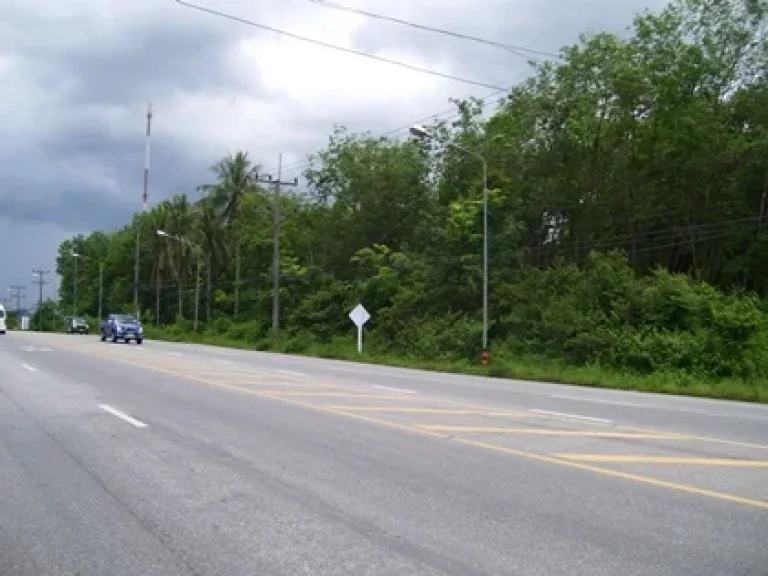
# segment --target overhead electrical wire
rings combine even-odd
[[[693,241],[698,247],[709,243],[714,240],[720,240],[740,234],[751,234],[760,231],[757,222],[750,225],[741,225],[732,229],[724,227],[710,231],[694,238],[676,238],[672,235],[658,236],[648,240],[656,240],[647,245],[631,249],[631,253],[639,253],[650,252],[683,246],[690,246]],[[559,244],[541,244],[534,246],[526,246],[535,254],[540,254],[548,251],[554,253],[576,249],[585,254],[594,249],[606,250],[610,248],[618,248],[627,243],[617,239],[608,238],[594,242],[588,241],[584,242]],[[192,294],[194,290],[194,280],[180,282],[172,277],[163,282],[165,289],[181,289],[184,293]],[[263,273],[257,275],[240,279],[239,286],[254,285],[262,282],[269,281],[269,274]],[[228,289],[239,283],[231,281],[216,283],[216,289]],[[140,284],[140,289],[149,289],[157,287],[155,282],[145,282]],[[721,221],[719,224],[723,225],[745,221],[750,219]],[[677,231],[677,228],[670,228],[658,232],[668,232]],[[540,268],[545,268],[549,265],[539,266],[528,264]],[[758,219],[752,218],[752,222]],[[714,222],[709,225],[718,224]]]
[[[492,84],[473,80],[417,66],[350,48],[343,47],[307,37],[259,23],[234,15],[203,6],[180,0],[175,0],[179,5],[225,19],[244,24],[298,40],[330,49],[363,57],[429,75],[466,84],[498,90],[502,90],[503,88]]]
[[[447,120],[460,116],[462,112],[457,112],[455,107],[450,109],[444,110],[416,120],[406,125],[380,133],[376,136],[383,138],[406,132],[415,124],[420,124],[438,119]],[[308,166],[312,163],[305,159],[282,167],[283,174],[288,174],[293,173],[297,170]],[[479,102],[484,102],[496,96],[503,94],[507,94],[514,88],[512,86],[502,89],[498,89],[484,96],[476,98]],[[277,170],[276,167],[271,170],[273,172]]]
[[[309,0],[309,2],[328,8],[366,16],[370,18],[386,21],[421,30],[453,37],[459,39],[487,45],[513,53],[524,58],[528,58],[528,56],[522,52],[559,59],[561,58],[559,55],[552,53],[504,43],[490,40],[461,33],[409,21],[337,4],[326,0]]]

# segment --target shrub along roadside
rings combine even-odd
[[[257,339],[235,338],[232,334],[260,333],[248,324],[234,324],[224,335],[213,330],[195,333],[185,324],[159,329],[148,325],[145,329],[147,337],[151,339],[212,345],[369,363],[463,374],[559,383],[583,386],[745,401],[768,403],[768,381],[748,381],[735,377],[719,379],[700,377],[679,370],[659,371],[648,374],[642,374],[620,371],[596,364],[573,366],[548,358],[529,355],[517,355],[507,351],[495,352],[491,365],[487,367],[461,359],[443,359],[437,360],[393,354],[384,350],[373,337],[362,355],[357,354],[354,338],[337,337],[326,343],[319,342],[308,334],[283,335],[276,337],[263,336]]]

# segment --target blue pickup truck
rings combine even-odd
[[[107,320],[100,323],[100,334],[102,343],[108,339],[115,343],[122,339],[126,344],[132,340],[138,344],[142,344],[144,338],[143,327],[134,316],[122,314],[110,314]]]

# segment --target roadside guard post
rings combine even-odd
[[[481,353],[481,362],[483,366],[485,366],[489,365],[490,361],[490,354],[489,350],[483,350]]]
[[[349,317],[356,326],[357,328],[357,345],[358,353],[362,353],[363,333],[363,327],[369,320],[371,316],[362,304],[358,304],[349,314]]]

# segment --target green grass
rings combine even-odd
[[[220,334],[208,332],[195,333],[174,329],[159,330],[153,327],[146,327],[146,336],[151,339],[205,344],[251,350],[256,350],[419,369],[441,372],[558,383],[583,386],[691,396],[768,403],[768,381],[751,382],[735,379],[714,380],[681,372],[659,372],[648,375],[631,374],[596,365],[586,366],[571,366],[549,359],[514,356],[506,352],[496,353],[488,367],[465,360],[431,359],[397,356],[377,351],[374,344],[360,356],[352,339],[336,339],[330,343],[322,344],[308,339],[282,337],[261,339],[255,342],[236,339]]]

